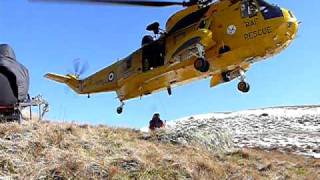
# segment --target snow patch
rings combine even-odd
[[[213,132],[218,129],[231,133],[234,144],[239,147],[257,147],[265,149],[277,149],[281,151],[287,151],[299,154],[311,156],[316,158],[320,158],[320,106],[293,106],[291,107],[280,107],[249,110],[234,112],[216,113],[212,113],[190,116],[167,122],[166,129],[174,132],[175,130],[184,131],[188,131],[189,127],[193,127],[200,128],[201,131],[205,131],[208,133]],[[142,131],[148,131],[147,128],[143,128]]]

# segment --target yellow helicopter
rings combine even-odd
[[[167,22],[165,30],[162,30],[157,22],[151,24],[146,28],[154,34],[143,37],[141,48],[131,54],[127,57],[99,71],[84,79],[80,79],[77,74],[60,75],[51,73],[46,74],[45,77],[67,85],[79,94],[88,94],[115,91],[122,105],[116,109],[118,114],[122,113],[125,100],[140,97],[162,90],[167,90],[170,96],[173,87],[201,79],[211,77],[211,87],[228,82],[234,79],[239,78],[238,90],[245,93],[251,88],[245,80],[245,73],[249,68],[251,64],[270,57],[282,51],[295,39],[298,29],[299,23],[291,11],[269,3],[263,0],[222,0],[218,1],[206,0],[191,0],[187,2],[142,1],[138,0],[131,1],[127,0],[65,0],[75,2],[110,3],[124,5],[153,6],[159,7],[179,5],[185,8],[171,16]],[[55,0],[62,3],[62,0]]]

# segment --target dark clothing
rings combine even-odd
[[[164,44],[164,40],[159,40],[152,42],[144,46],[143,45],[142,56],[142,62],[143,72],[150,70],[152,68],[156,68],[164,65],[165,48]]]
[[[29,89],[29,75],[28,71],[23,65],[18,62],[17,62],[15,54],[13,50],[10,46],[5,44],[1,44],[0,47],[0,105],[11,105],[16,103],[19,101],[24,101],[27,97]]]
[[[162,128],[164,125],[163,121],[161,119],[157,118],[153,118],[150,122],[149,129],[151,130],[155,130],[157,128]]]
[[[18,101],[17,96],[16,96],[14,91],[12,87],[11,86],[9,79],[4,74],[0,73],[0,84],[1,82],[0,93],[1,96],[0,101],[0,106],[3,105],[12,105],[17,103]]]

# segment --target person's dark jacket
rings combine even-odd
[[[5,44],[1,44],[0,47],[0,105],[12,105],[20,101],[24,101],[27,97],[29,89],[29,74],[27,68],[18,62],[17,62],[15,54],[13,50],[9,45]]]
[[[155,117],[150,121],[149,128],[151,130],[155,130],[157,128],[162,128],[164,125],[163,121],[159,118]]]

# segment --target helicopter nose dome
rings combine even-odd
[[[285,20],[287,24],[287,31],[286,35],[287,35],[289,39],[294,39],[296,36],[298,31],[299,25],[299,23],[297,19],[292,12],[292,11],[285,9],[283,9],[283,12]]]

